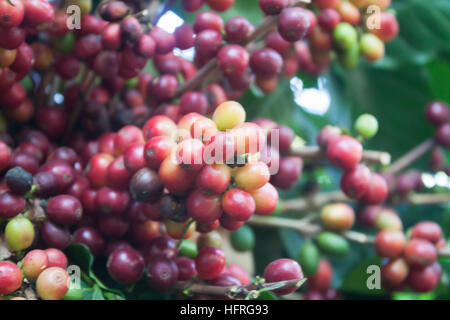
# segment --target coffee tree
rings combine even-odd
[[[176,1],[0,0],[0,299],[66,299],[337,299],[374,296],[381,298],[449,298],[448,281],[450,249],[445,241],[448,235],[450,192],[448,156],[450,130],[448,46],[450,35],[448,25],[449,8],[438,1],[343,0],[186,0]]]

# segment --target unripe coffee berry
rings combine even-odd
[[[372,115],[370,114],[363,114],[359,116],[355,122],[355,130],[356,130],[358,134],[367,139],[371,138],[376,135],[376,134],[378,130],[378,122],[376,118]]]
[[[322,208],[321,213],[321,221],[323,225],[326,229],[337,231],[343,231],[349,229],[353,226],[355,218],[355,214],[353,208],[348,205],[344,203],[338,203],[334,204],[329,204]]]

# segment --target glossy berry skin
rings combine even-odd
[[[127,148],[135,144],[140,144],[144,143],[144,137],[142,131],[138,127],[134,126],[125,126],[117,132],[114,141],[115,156],[119,156],[123,154]]]
[[[349,170],[354,168],[362,159],[362,152],[363,150],[361,144],[355,139],[349,136],[341,136],[331,142],[328,146],[326,153],[327,158],[333,165],[343,169]]]
[[[332,32],[333,30],[341,20],[341,19],[340,15],[338,11],[332,8],[326,8],[328,9],[321,10],[318,17],[318,22],[321,27],[325,30],[329,32]]]
[[[59,195],[49,200],[46,208],[46,212],[49,218],[54,222],[61,225],[72,225],[77,223],[81,218],[83,213],[82,208],[80,201],[76,198],[72,196],[68,195]]]
[[[204,191],[209,193],[220,194],[226,191],[231,179],[231,169],[227,165],[223,164],[214,164],[212,165],[207,165],[202,168],[198,174],[196,179],[196,183],[197,187]]]
[[[32,28],[37,28],[44,24],[52,22],[54,20],[55,14],[54,10],[52,6],[49,2],[40,0],[30,0],[24,2],[24,6],[25,12],[24,19],[23,21],[26,26]]]
[[[264,148],[266,144],[266,137],[263,132],[261,128],[257,125],[253,123],[249,122],[245,122],[236,126],[231,130],[231,134],[234,136],[236,147],[236,154],[240,155],[248,153],[253,154],[258,152]]]
[[[249,64],[249,55],[246,49],[238,45],[231,44],[223,47],[219,51],[217,55],[221,69],[226,75],[231,76],[238,76],[243,74]]]
[[[153,137],[149,140],[147,142],[144,147],[144,158],[147,165],[151,168],[158,169],[164,159],[168,157],[175,146],[174,141],[170,138],[166,136],[156,136],[158,137]]]
[[[48,267],[52,267],[56,266],[61,268],[66,269],[68,262],[66,255],[60,250],[54,248],[50,248],[45,250],[46,253],[48,258]]]
[[[412,238],[418,238],[430,241],[432,243],[436,244],[442,237],[442,230],[439,224],[436,223],[431,221],[423,221],[418,223],[412,228],[410,236]]]
[[[90,250],[94,256],[101,254],[104,248],[105,244],[104,239],[96,229],[89,227],[83,227],[78,229],[77,229],[74,235],[73,239],[73,243],[81,243],[86,245]]]
[[[190,91],[185,93],[181,96],[180,107],[180,114],[188,114],[193,112],[201,114],[206,114],[208,107],[208,102],[206,96],[201,92]]]
[[[202,7],[204,0],[181,0],[181,4],[182,8],[188,12],[193,12],[198,10]]]
[[[248,192],[253,191],[262,187],[268,182],[270,178],[270,174],[269,169],[265,163],[259,161],[257,162],[249,162],[242,167],[238,168],[234,173],[234,181],[237,187],[243,190]]]
[[[8,145],[2,141],[0,141],[0,172],[8,166],[11,158],[11,151]]]
[[[227,39],[232,42],[238,43],[246,39],[247,37],[254,29],[253,25],[244,17],[236,16],[228,19],[225,25],[225,31]]]
[[[283,60],[280,54],[276,51],[270,48],[262,48],[264,49],[257,50],[253,52],[250,61],[250,65],[253,71],[256,75],[266,77],[270,77],[275,76],[281,72],[283,63]]]
[[[70,244],[71,240],[71,236],[69,231],[49,221],[45,221],[42,225],[40,229],[40,235],[44,243],[49,247],[55,248],[63,250]]]
[[[35,280],[43,270],[49,267],[49,260],[47,254],[44,250],[35,249],[35,250],[30,251],[24,256],[23,262],[22,271],[25,277],[29,280]]]
[[[370,185],[371,173],[368,167],[364,165],[357,165],[356,167],[350,170],[345,171],[341,178],[340,185],[341,188],[344,193],[351,198],[358,199],[362,197],[368,190]]]
[[[274,211],[278,204],[279,197],[277,189],[270,183],[266,183],[263,187],[252,191],[250,193],[253,198],[255,202],[255,214],[260,215],[268,215]]]
[[[210,246],[206,246],[200,250],[195,260],[196,269],[200,277],[206,280],[210,280],[218,277],[222,272],[225,266],[226,261],[224,252],[220,249],[215,247]]]
[[[22,273],[18,266],[14,263],[9,261],[0,261],[0,273],[3,277],[0,277],[0,294],[8,294],[17,290],[22,284]]]
[[[64,269],[57,267],[52,267],[46,269],[41,273],[37,279],[36,283],[37,295],[44,300],[59,300],[63,298],[69,289],[71,280],[68,274]]]
[[[107,169],[107,183],[110,187],[121,190],[126,190],[132,177],[132,173],[125,168],[124,157],[120,156],[110,163]]]
[[[385,178],[379,174],[375,173],[372,173],[369,187],[367,191],[362,198],[362,201],[367,204],[379,204],[383,202],[386,198],[388,194],[388,187]]]
[[[10,28],[19,26],[23,20],[24,14],[24,8],[23,1],[19,0],[14,0],[10,1],[6,0],[0,0],[0,26],[7,28]]]
[[[381,271],[381,276],[383,284],[388,287],[395,287],[401,285],[402,283],[407,277],[410,270],[409,266],[403,258],[399,258],[389,261],[388,263],[382,266]]]
[[[151,262],[148,267],[147,281],[149,285],[158,290],[166,291],[170,289],[178,278],[179,271],[176,263],[172,260],[165,258],[160,258]]]
[[[222,214],[221,201],[220,196],[214,195],[209,195],[198,189],[191,192],[188,197],[186,203],[186,207],[189,214],[192,218],[198,222],[207,224],[211,223],[220,218]]]
[[[91,158],[88,165],[86,169],[86,176],[89,180],[92,185],[96,187],[102,187],[107,185],[108,181],[108,168],[110,164],[115,160],[110,154],[100,153]]]
[[[383,230],[377,234],[375,239],[374,246],[376,252],[378,256],[393,259],[398,258],[402,254],[405,247],[406,242],[406,238],[402,232],[387,230]]]
[[[426,107],[425,114],[426,117],[429,122],[436,126],[442,125],[450,120],[450,109],[448,105],[444,102],[440,101],[433,101],[429,103],[428,103]]]
[[[310,17],[307,10],[296,7],[291,8],[287,8],[282,11],[278,20],[278,31],[285,41],[294,42],[302,39],[307,33],[310,26]]]
[[[353,208],[348,205],[344,203],[336,203],[334,204],[329,204],[322,208],[321,213],[321,219],[322,223],[326,229],[337,231],[342,231],[350,229],[354,225],[355,216]]]
[[[175,30],[174,34],[176,43],[176,47],[182,50],[185,50],[190,48],[194,46],[194,34],[193,27],[188,24],[183,24]]]
[[[267,15],[274,15],[278,14],[289,4],[289,0],[259,0],[259,5],[262,11]]]
[[[435,138],[438,143],[439,144],[445,148],[450,148],[450,123],[445,123],[437,128],[435,135]]]
[[[158,173],[161,180],[165,187],[169,190],[174,193],[181,193],[186,191],[190,189],[195,180],[195,175],[193,175],[191,171],[183,169],[181,165],[177,164],[170,156],[162,162]]]
[[[234,0],[206,0],[207,5],[212,9],[216,11],[222,12],[226,11],[234,4]]]
[[[166,116],[160,115],[151,118],[146,122],[143,128],[144,139],[147,141],[154,137],[160,136],[173,137],[176,131],[177,127],[173,120]]]
[[[264,271],[264,277],[267,283],[277,282],[303,278],[303,274],[302,270],[300,266],[296,261],[289,259],[279,259],[274,261],[267,265]],[[298,289],[295,287],[290,289],[278,289],[273,292],[279,295],[285,295],[293,292]]]
[[[256,205],[254,200],[250,194],[240,189],[235,188],[229,190],[223,195],[222,200],[222,207],[225,213],[231,218],[240,221],[245,221],[249,219],[256,209]]]
[[[407,281],[409,285],[414,291],[419,292],[428,292],[433,290],[438,284],[441,277],[442,269],[439,263],[435,262],[435,263],[431,265],[424,268],[412,268],[409,273]]]
[[[203,11],[198,14],[194,22],[193,26],[195,33],[199,33],[204,30],[214,30],[220,32],[224,29],[224,24],[222,18],[216,13],[209,11]]]
[[[142,168],[134,174],[132,178],[130,183],[130,187],[129,191],[133,199],[142,202],[146,202],[152,199],[156,196],[162,191],[163,187],[159,176],[156,171],[146,168]]]
[[[195,266],[195,261],[189,258],[185,257],[176,257],[174,260],[177,265],[179,271],[178,278],[177,280],[182,281],[186,281],[191,280],[195,275],[196,277],[197,273]]]
[[[428,266],[432,264],[436,261],[437,257],[437,250],[433,244],[425,240],[416,238],[409,241],[406,245],[404,251],[404,257],[407,263],[412,267],[424,267]]]
[[[139,170],[147,166],[146,165],[146,164],[144,156],[144,145],[142,144],[134,144],[126,148],[124,154],[123,153],[124,159],[124,164],[126,168],[130,173],[134,173]]]
[[[309,289],[323,292],[323,291],[327,290],[331,283],[332,279],[332,271],[333,273],[332,267],[328,261],[324,259],[321,259],[316,273],[313,276],[309,277],[308,286]]]
[[[143,256],[137,251],[133,249],[123,248],[125,249],[118,249],[113,251],[110,255],[107,262],[107,266],[108,272],[113,279],[120,283],[125,284],[130,284],[135,283],[141,279],[144,269],[145,265]]]
[[[17,215],[23,210],[25,209],[26,203],[25,199],[24,199],[18,195],[7,192],[4,192],[0,194],[0,218],[7,219],[11,218]]]
[[[120,238],[125,235],[128,230],[129,226],[129,222],[120,216],[116,216],[106,215],[103,214],[98,217],[97,222],[97,227],[102,234],[108,237],[113,238]]]
[[[150,262],[159,258],[163,258],[172,259],[177,256],[177,244],[175,240],[167,236],[163,235],[155,238],[148,244],[144,251],[144,257],[146,262]]]
[[[206,29],[197,34],[194,44],[196,51],[196,53],[201,60],[206,61],[212,58],[217,54],[220,49],[222,42],[223,38],[220,32],[212,29]]]
[[[369,31],[373,33],[384,42],[388,42],[395,38],[399,31],[399,26],[398,22],[393,14],[389,12],[381,12],[380,15],[380,28],[374,28]]]
[[[276,175],[272,176],[271,182],[275,187],[286,190],[292,188],[297,182],[301,175],[303,167],[303,160],[299,157],[282,157],[279,161],[279,169]]]

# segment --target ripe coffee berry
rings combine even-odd
[[[446,123],[441,125],[437,128],[435,135],[435,138],[438,143],[445,148],[450,148],[450,123]]]
[[[46,269],[41,273],[37,279],[36,283],[36,287],[39,297],[45,300],[58,300],[62,299],[69,289],[71,280],[69,276],[65,270],[61,268],[57,267],[51,267]]]
[[[406,245],[404,251],[404,257],[407,263],[412,267],[425,267],[430,265],[436,261],[437,257],[437,250],[433,244],[425,240],[416,238],[409,241]]]
[[[289,1],[287,0],[259,0],[259,4],[263,12],[268,15],[275,15],[280,13],[282,9],[286,7],[289,3]]]
[[[196,33],[200,33],[201,31],[209,29],[210,30],[214,30],[220,32],[223,30],[224,26],[223,20],[222,19],[219,15],[213,12],[209,11],[205,11],[198,14],[194,22],[193,28]]]
[[[375,239],[374,246],[376,252],[378,256],[387,258],[394,259],[400,256],[403,252],[406,242],[405,236],[402,232],[387,230],[385,230],[378,233]]]
[[[426,107],[425,113],[427,120],[433,124],[434,125],[438,126],[447,122],[450,120],[450,109],[448,105],[444,102],[440,101],[433,101],[429,103],[428,103]]]
[[[160,236],[153,239],[148,245],[145,249],[145,261],[152,261],[158,258],[165,258],[170,259],[174,258],[177,254],[177,244],[175,240],[167,236]]]
[[[367,204],[379,204],[383,202],[386,198],[388,194],[388,187],[385,178],[379,174],[375,173],[372,173],[371,176],[369,187],[367,191],[362,198],[362,201]]]
[[[267,215],[271,213],[277,208],[278,202],[279,197],[278,192],[274,186],[270,183],[266,183],[263,187],[252,191],[250,193],[253,198],[255,202],[255,214],[260,215]]]
[[[159,258],[151,262],[148,267],[147,281],[149,285],[156,289],[161,290],[166,290],[170,289],[178,278],[179,273],[177,265],[174,260],[170,260],[166,258]]]
[[[113,251],[110,255],[107,262],[107,266],[108,272],[114,280],[120,283],[127,284],[135,283],[141,279],[145,266],[144,259],[141,254],[137,251],[128,247],[123,249],[118,249]]]
[[[46,253],[48,258],[48,267],[54,267],[54,266],[66,269],[68,262],[67,258],[64,253],[60,250],[54,248],[50,248],[45,250]]]
[[[186,281],[191,280],[196,274],[197,276],[197,272],[195,268],[195,261],[189,258],[185,257],[176,257],[174,260],[177,265],[179,271],[178,278],[179,281]]]
[[[309,277],[308,286],[309,289],[323,292],[323,291],[327,290],[331,283],[332,279],[332,271],[333,273],[332,267],[328,261],[324,259],[321,259],[316,273],[312,276]]]
[[[279,161],[279,169],[276,175],[272,176],[271,181],[275,187],[282,189],[290,189],[296,184],[300,177],[302,172],[303,166],[303,160],[299,157],[282,157]]]
[[[55,248],[63,250],[70,244],[71,240],[71,235],[69,230],[60,227],[49,221],[45,221],[42,225],[40,229],[40,235],[44,243],[49,247]]]
[[[428,292],[434,289],[438,285],[442,272],[442,267],[436,262],[431,265],[424,268],[412,268],[409,273],[407,281],[409,285],[414,291],[419,292]]]
[[[67,195],[59,195],[49,200],[46,208],[46,212],[49,218],[54,222],[61,225],[72,225],[76,223],[81,220],[82,214],[82,206],[79,200],[73,196]]]
[[[40,273],[49,266],[49,261],[47,253],[43,250],[36,249],[29,252],[24,256],[23,262],[22,271],[25,277],[29,280],[36,280]]]
[[[401,285],[403,281],[407,278],[410,269],[406,261],[402,258],[398,258],[390,261],[388,263],[382,266],[381,271],[381,276],[383,284],[389,287],[395,287]]]
[[[221,201],[220,196],[216,195],[209,195],[198,189],[193,191],[192,191],[187,199],[186,204],[187,211],[192,218],[198,222],[208,224],[206,223],[211,223],[220,218],[222,214]]]
[[[356,167],[350,170],[345,171],[341,178],[340,186],[344,193],[351,198],[357,199],[362,197],[368,190],[370,185],[371,173],[368,167],[364,165],[357,165]]]
[[[361,144],[355,139],[349,136],[342,136],[332,141],[328,146],[326,154],[328,159],[333,165],[343,169],[352,169],[360,162],[362,158],[362,154],[363,150]]]
[[[73,243],[81,243],[86,245],[90,250],[94,256],[101,254],[104,248],[105,243],[103,238],[97,230],[91,227],[84,227],[77,229],[75,233],[74,232]]]
[[[196,269],[200,277],[206,280],[210,280],[218,277],[222,272],[225,266],[225,261],[226,261],[224,252],[221,249],[210,246],[208,246],[201,249],[198,254],[195,260]]]
[[[308,11],[302,8],[295,7],[291,8],[287,8],[282,11],[278,20],[278,31],[285,41],[294,42],[300,40],[305,37],[307,33],[311,23],[310,18]]]
[[[8,294],[13,292],[20,288],[22,284],[22,273],[18,266],[12,262],[8,261],[0,261],[0,274],[2,275],[0,278],[0,294]]]
[[[228,19],[225,25],[225,30],[227,39],[232,42],[238,43],[245,40],[248,36],[254,29],[253,25],[249,22],[246,18],[237,16],[232,18]]]
[[[412,228],[410,236],[412,238],[418,238],[430,241],[432,243],[436,244],[442,237],[442,231],[441,227],[437,223],[430,221],[422,221],[417,224]]]
[[[231,76],[238,76],[243,74],[249,64],[249,55],[246,49],[238,45],[231,44],[226,46],[222,47],[218,53],[218,58],[221,69],[226,75]]]
[[[254,200],[250,194],[240,189],[235,188],[229,190],[223,195],[222,200],[222,207],[225,213],[231,218],[240,221],[245,221],[249,219],[256,209],[256,205]]]
[[[296,261],[289,259],[279,259],[274,261],[267,265],[264,271],[264,277],[268,283],[298,279],[302,279],[304,275],[300,266]],[[293,292],[297,290],[297,287],[294,287],[290,289],[278,289],[273,292],[279,295],[285,295]]]

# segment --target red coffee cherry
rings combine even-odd
[[[189,258],[185,257],[176,257],[174,260],[177,265],[179,271],[178,278],[179,281],[186,281],[191,280],[195,275],[196,277],[197,273],[195,266],[195,261]]]
[[[259,4],[261,9],[265,14],[270,15],[274,15],[278,14],[289,4],[289,0],[259,0]]]
[[[114,158],[108,154],[100,153],[91,158],[88,165],[86,169],[86,176],[89,180],[92,185],[96,187],[102,187],[108,185],[108,169],[109,165],[113,162]]]
[[[382,266],[381,271],[381,276],[383,284],[389,288],[394,288],[402,284],[406,279],[408,275],[410,269],[406,261],[402,258],[398,258],[390,261],[388,263]]]
[[[234,4],[234,0],[206,0],[207,5],[212,9],[216,11],[222,12],[226,11]]]
[[[53,7],[50,2],[39,0],[30,0],[23,2],[25,13],[24,17],[23,22],[27,27],[32,28],[38,28],[45,24],[47,24],[53,21],[55,16],[55,12]]]
[[[197,34],[204,30],[214,30],[220,32],[224,29],[224,24],[222,19],[221,16],[213,12],[209,11],[205,11],[201,12],[197,15],[193,25],[194,30]]]
[[[22,284],[22,273],[18,266],[12,262],[8,261],[0,261],[0,274],[2,275],[0,278],[0,294],[8,294],[13,292],[20,288]]]
[[[318,291],[322,292],[328,289],[331,283],[332,279],[332,271],[333,273],[332,267],[329,262],[325,259],[321,259],[316,273],[313,276],[309,277],[308,286],[309,289]]]
[[[271,182],[275,187],[286,190],[292,188],[298,181],[301,175],[303,168],[303,160],[299,157],[282,157],[279,161],[279,168],[277,173],[272,177]]]
[[[49,259],[46,251],[37,249],[36,249],[27,253],[24,258],[23,261],[22,271],[25,277],[29,280],[35,280],[43,270],[49,267]]]
[[[71,235],[69,230],[63,228],[56,225],[49,221],[45,221],[42,225],[40,229],[40,235],[45,244],[49,247],[55,248],[63,250],[70,244],[71,240]]]
[[[411,239],[406,245],[404,251],[404,257],[407,263],[412,267],[424,267],[428,266],[432,264],[436,261],[437,257],[437,251],[434,245],[428,241],[421,239],[417,238],[415,239]]]
[[[188,197],[186,203],[187,211],[192,218],[198,222],[206,224],[211,223],[220,218],[222,214],[221,201],[220,196],[216,195],[209,195],[198,189],[191,192]]]
[[[411,238],[418,238],[430,241],[432,243],[436,244],[442,238],[443,234],[442,235],[442,230],[439,224],[436,223],[431,221],[424,221],[417,223],[412,229],[410,235]]]
[[[256,209],[255,210],[255,214],[260,215],[267,215],[273,212],[277,206],[279,197],[277,189],[270,183],[266,183],[263,187],[252,191],[250,193],[253,198],[255,202]]]
[[[158,236],[152,240],[144,250],[144,257],[147,262],[163,257],[169,259],[175,258],[177,254],[177,244],[175,240],[167,236]]]
[[[340,185],[341,188],[344,193],[351,198],[358,199],[364,196],[368,190],[370,185],[371,173],[368,167],[364,165],[357,165],[356,167],[350,170],[345,171],[341,178]]]
[[[384,42],[386,42],[390,41],[394,38],[395,38],[399,31],[399,26],[398,22],[393,14],[389,12],[381,12],[380,15],[380,28],[374,28],[369,30],[370,32],[374,34]]]
[[[25,11],[23,1],[21,0],[10,0],[12,1],[4,0],[0,0],[0,26],[6,28],[11,28],[19,26],[23,20]]]
[[[86,245],[94,256],[101,254],[103,252],[105,244],[104,240],[100,233],[95,229],[91,227],[83,227],[76,230],[74,234],[73,243],[81,243]]]
[[[275,76],[281,72],[283,63],[283,60],[280,54],[276,51],[270,48],[264,48],[259,50],[254,51],[250,59],[250,65],[253,71],[256,75],[266,77],[270,77]]]
[[[243,74],[249,64],[249,55],[246,49],[238,45],[231,44],[223,47],[219,51],[217,55],[221,69],[226,75],[231,76],[238,76]]]
[[[0,194],[0,218],[7,219],[11,218],[17,215],[23,210],[25,209],[26,203],[25,199],[18,195],[7,192],[4,192]]]
[[[48,267],[59,267],[65,269],[67,268],[68,260],[65,254],[60,250],[54,248],[50,248],[45,250],[46,253],[48,258]]]
[[[240,189],[235,188],[227,191],[222,198],[222,207],[225,213],[231,218],[240,221],[245,221],[249,219],[256,209],[256,205],[254,200],[250,194]]]
[[[144,260],[143,256],[137,251],[133,249],[129,248],[125,248],[119,249],[113,251],[110,255],[107,262],[107,266],[108,272],[114,280],[120,283],[129,284],[138,282],[141,278],[145,267]]]
[[[401,232],[389,230],[383,230],[378,233],[375,239],[374,246],[376,252],[378,256],[387,258],[394,259],[400,256],[403,252],[406,242],[405,235]]]
[[[171,137],[175,136],[175,133],[177,129],[175,122],[166,116],[159,115],[151,118],[146,122],[142,130],[146,141],[150,140],[153,137],[162,136]]]
[[[338,25],[341,20],[341,17],[338,11],[332,8],[326,8],[328,9],[321,10],[318,16],[318,22],[321,27],[325,30],[329,32],[333,31],[336,26]]]
[[[436,126],[442,125],[450,120],[450,109],[448,105],[444,102],[440,101],[433,101],[429,103],[428,103],[426,107],[425,114],[426,117],[429,122]]]
[[[286,8],[282,11],[278,20],[278,31],[284,40],[291,42],[295,42],[302,39],[307,34],[310,27],[311,22],[310,15],[308,11],[302,8],[296,7],[291,8]]]
[[[164,291],[170,289],[178,278],[179,272],[177,265],[174,261],[166,258],[160,258],[151,262],[148,267],[147,281],[149,285],[156,289]]]
[[[409,285],[414,291],[419,292],[428,292],[433,290],[438,285],[442,272],[442,267],[436,262],[424,268],[412,268],[409,273],[407,281]]]
[[[76,198],[72,196],[68,195],[59,195],[49,200],[46,208],[46,212],[51,221],[61,225],[72,225],[77,223],[81,218],[83,213],[82,208],[80,201]]]
[[[302,270],[300,266],[296,261],[289,259],[279,259],[274,261],[267,265],[264,271],[264,276],[265,280],[269,283],[274,282],[284,281],[303,278],[303,274]],[[298,288],[294,287],[290,289],[279,289],[273,292],[279,295],[285,295],[294,292]]]
[[[231,42],[238,43],[245,40],[248,36],[254,29],[253,25],[244,17],[236,16],[228,19],[225,25],[225,31],[227,39]]]
[[[199,10],[203,5],[204,0],[182,0],[181,3],[182,8],[188,12],[193,12]]]
[[[439,126],[436,131],[435,136],[435,138],[438,143],[445,148],[450,148],[450,123],[446,123],[444,124]]]
[[[200,277],[206,280],[210,280],[218,277],[222,272],[225,266],[226,261],[224,252],[220,249],[215,247],[210,246],[206,246],[200,250],[195,260],[196,269]]]
[[[343,169],[349,170],[354,168],[362,159],[362,154],[363,150],[361,144],[355,139],[349,136],[341,136],[334,140],[328,145],[326,153],[328,159],[333,165]]]
[[[371,176],[369,187],[367,191],[362,198],[362,201],[367,204],[379,204],[383,202],[386,198],[388,194],[388,187],[385,178],[379,174],[375,173],[372,173]]]

